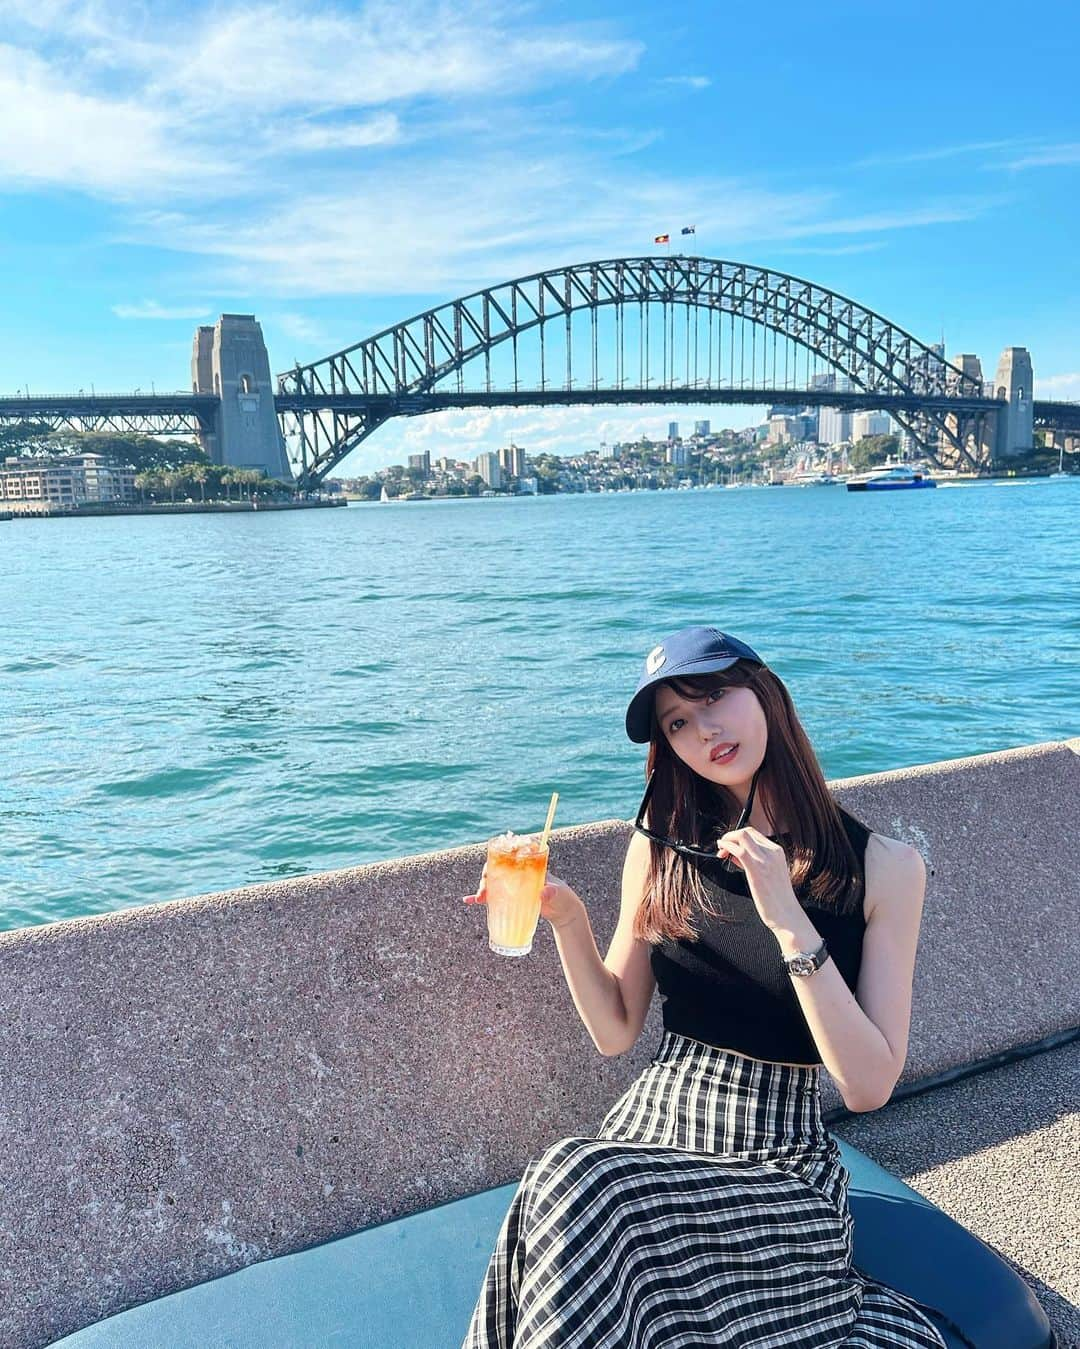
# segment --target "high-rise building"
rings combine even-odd
[[[673,421],[668,423],[668,440],[677,440],[679,437],[679,422]]]
[[[520,478],[525,475],[525,450],[511,443],[509,446],[500,448],[498,452],[498,458],[500,466],[504,473]]]
[[[915,438],[910,431],[890,418],[890,433],[897,436],[898,440],[900,456],[905,459],[913,455],[917,449]]]
[[[961,370],[966,377],[975,382],[978,387],[982,388],[985,382],[983,376],[980,359],[977,354],[964,353],[954,355],[949,363]],[[950,376],[950,382],[954,381],[956,376]]]
[[[695,427],[694,434],[697,436],[708,436],[710,433],[711,422],[708,419],[695,421]]]
[[[945,342],[930,344],[929,350],[931,354],[927,361],[927,372],[931,381],[945,381],[944,367],[945,363]]]
[[[502,488],[502,471],[500,466],[498,453],[489,451],[479,454],[474,462],[475,472],[479,474],[488,488],[497,489]]]
[[[689,452],[686,446],[679,444],[671,444],[666,447],[665,456],[666,463],[680,467],[686,466],[689,460]]]
[[[818,417],[818,443],[825,445],[839,444],[851,440],[852,426],[852,413],[836,408],[821,408]]]
[[[425,451],[418,454],[410,454],[408,457],[408,467],[411,469],[418,469],[422,471],[425,476],[429,476],[431,471],[430,451]]]
[[[768,430],[765,443],[769,445],[778,445],[787,444],[801,437],[798,433],[801,428],[801,418],[779,415],[771,415],[768,420]]]
[[[887,413],[865,411],[856,413],[852,418],[850,436],[853,441],[857,441],[865,437],[885,435],[889,434],[891,420]]]

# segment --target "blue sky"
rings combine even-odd
[[[1028,345],[1042,394],[1080,399],[1080,276],[1076,249],[1080,132],[1080,101],[1059,64],[1080,28],[1073,6],[1058,3],[886,6],[870,3],[504,4],[100,4],[77,0],[0,0],[0,255],[5,276],[0,391],[187,387],[192,329],[226,311],[255,312],[264,326],[274,371],[324,355],[441,300],[548,266],[650,251],[654,233],[696,224],[695,252],[791,271],[852,296],[929,342],[944,335],[949,352],[977,351],[990,371],[1004,345]],[[693,417],[690,408],[464,412],[389,424],[338,470],[361,472],[424,448],[468,457],[507,440],[564,453]],[[759,414],[718,408],[697,412],[719,424],[746,424]]]

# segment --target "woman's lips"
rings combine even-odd
[[[714,750],[710,756],[711,761],[715,763],[729,763],[736,757],[739,747],[737,743],[726,753],[718,753]]]

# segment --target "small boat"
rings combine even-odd
[[[379,502],[387,502],[392,500],[387,491],[385,484],[382,487]]]
[[[857,473],[848,479],[845,485],[848,491],[868,491],[901,490],[921,488],[934,488],[938,485],[934,479],[907,465],[887,465],[861,473]]]
[[[837,483],[836,475],[822,471],[809,470],[793,474],[789,480],[789,485],[799,486],[833,485]]]
[[[1063,471],[1063,447],[1059,447],[1059,461],[1058,470],[1049,474],[1048,478],[1052,480],[1068,478],[1072,475]]]

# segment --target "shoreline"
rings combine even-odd
[[[350,495],[346,499],[350,505],[419,504],[436,501],[462,501],[534,499],[548,497],[574,497],[600,495],[656,494],[708,490],[726,490],[730,487],[761,486],[770,487],[844,486],[844,478],[830,484],[795,481],[789,478],[767,483],[745,484],[708,483],[694,484],[690,488],[667,487],[637,487],[612,489],[608,488],[537,493],[518,493],[496,492],[489,496],[465,494],[432,495],[414,499],[404,495],[390,498],[386,501]],[[939,483],[975,484],[996,481],[1042,481],[1051,478],[1049,473],[1024,473],[1009,471],[977,474],[931,471],[930,475]],[[1068,476],[1080,477],[1080,473]]]
[[[0,510],[0,520],[59,518],[63,519],[139,515],[185,515],[207,513],[255,513],[265,511],[300,510],[348,506],[349,502],[343,498],[292,502],[268,502],[160,503],[129,505],[95,504],[88,506],[52,508],[44,503],[39,509],[23,510]]]
[[[18,519],[81,518],[105,516],[219,514],[251,513],[261,511],[281,511],[396,504],[419,504],[402,495],[388,501],[342,494],[331,498],[304,501],[143,503],[131,505],[119,505],[108,503],[87,503],[74,507],[55,507],[45,503],[36,503],[32,509],[12,509],[25,503],[0,503],[0,523]],[[495,493],[491,496],[446,494],[426,496],[418,499],[423,502],[535,499],[541,497],[644,494],[726,488],[728,483],[695,484],[692,488],[649,488],[605,489],[589,491],[559,491],[551,493]],[[992,481],[1009,481],[1016,482],[1045,480],[1050,474],[1007,471],[983,474],[938,472],[935,479],[940,484],[973,484]],[[804,487],[818,485],[782,479],[762,486],[787,486]],[[843,486],[842,482],[827,485]]]

